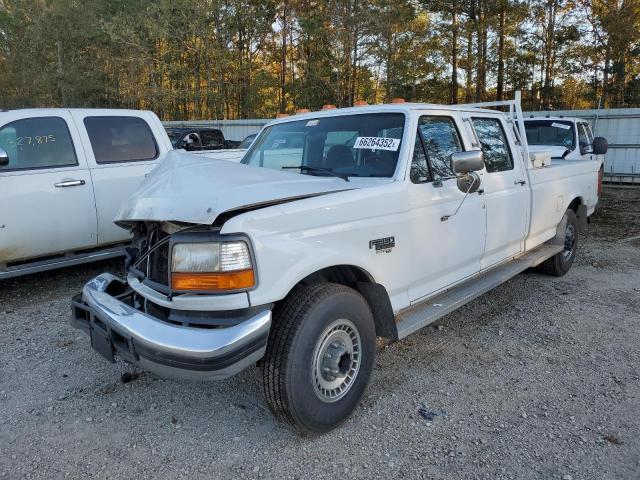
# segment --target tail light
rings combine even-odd
[[[598,195],[599,197],[602,193],[603,185],[603,168],[600,168],[598,172],[598,185],[597,189]]]

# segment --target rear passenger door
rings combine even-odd
[[[451,154],[460,151],[469,150],[471,146],[460,134],[459,118],[455,112],[447,112],[439,115],[435,112],[419,116],[410,174],[409,194],[411,264],[407,270],[409,278],[409,297],[412,302],[418,302],[423,298],[452,285],[480,271],[480,262],[484,249],[486,226],[484,196],[476,192],[466,196],[458,187],[457,181],[450,166]],[[448,220],[442,219],[451,214]]]
[[[483,179],[483,186],[486,205],[487,221],[485,250],[481,262],[481,268],[485,269],[514,256],[524,251],[524,239],[529,221],[530,209],[530,196],[523,163],[517,147],[513,141],[513,136],[507,135],[507,126],[501,116],[471,116],[470,121],[484,155],[486,172]]]
[[[25,113],[18,111],[3,114],[0,129],[0,145],[8,154],[9,164],[0,168],[0,265],[24,259],[50,255],[93,247],[96,245],[96,213],[90,175],[82,150],[79,135],[68,112],[60,110],[25,117]]]
[[[125,241],[129,238],[129,232],[115,225],[113,221],[121,206],[143,181],[146,175],[154,168],[160,153],[154,134],[144,116],[144,112],[140,112],[140,116],[101,112],[94,114],[82,114],[76,119],[80,124],[94,187],[97,211],[98,230],[98,243],[101,245]]]

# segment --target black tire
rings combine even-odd
[[[289,424],[302,434],[327,432],[345,421],[357,406],[367,386],[374,363],[376,340],[374,320],[368,304],[358,292],[342,285],[327,283],[298,287],[274,310],[274,320],[269,337],[262,373],[264,394],[269,407],[278,419]],[[327,370],[338,373],[333,382],[342,381],[344,388],[339,395],[337,386],[334,390],[322,390],[331,377]],[[342,348],[349,345],[353,347],[352,353],[342,352]],[[336,362],[336,370],[330,370],[332,360]],[[325,371],[322,379],[318,378],[318,371]],[[352,372],[351,380],[344,376],[346,372]],[[354,346],[359,338],[359,348]],[[335,338],[340,340],[328,342]]]
[[[566,220],[565,237],[565,249],[559,253],[542,263],[541,270],[546,274],[556,276],[563,276],[569,271],[575,259],[578,247],[578,235],[579,229],[578,220],[574,211],[569,209],[565,213]]]

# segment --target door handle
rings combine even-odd
[[[484,194],[484,189],[478,189],[477,192],[478,195],[480,195]]]
[[[63,188],[64,187],[69,187],[85,185],[85,181],[83,180],[64,180],[62,181],[54,184],[55,187]]]
[[[524,186],[526,183],[526,181],[524,180],[516,180],[515,182],[514,180],[514,185],[518,185],[517,184]]]

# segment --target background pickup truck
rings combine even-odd
[[[580,160],[595,160],[594,156],[606,154],[608,146],[607,141],[602,137],[594,137],[589,123],[585,120],[578,118],[554,117],[547,115],[543,117],[532,117],[526,118],[524,122],[530,152],[547,151],[553,159]]]
[[[551,161],[558,160],[580,160],[597,161],[601,164],[598,176],[598,194],[601,193],[604,174],[604,157],[608,149],[608,141],[603,137],[594,137],[590,125],[586,120],[579,118],[555,117],[548,115],[541,117],[532,116],[524,120],[525,129],[530,153],[545,152],[550,155]]]
[[[113,219],[120,205],[140,184],[143,178],[172,147],[166,132],[156,115],[149,111],[81,109],[25,109],[0,113],[0,259],[0,279],[114,256],[122,254],[121,243],[130,240],[130,233],[113,224]]]
[[[578,232],[596,206],[599,160],[554,162],[544,167],[529,155],[519,100],[486,104],[509,108],[509,114],[472,105],[440,106],[420,104],[395,104],[312,112],[274,121],[263,129],[239,164],[195,158],[188,160],[173,151],[120,210],[115,221],[134,232],[134,243],[127,262],[127,280],[106,273],[91,280],[73,300],[73,324],[90,335],[92,347],[112,362],[117,356],[161,375],[181,378],[222,379],[260,361],[266,401],[276,416],[302,432],[324,432],[343,422],[360,402],[375,362],[376,336],[398,341],[530,267],[538,266],[549,275],[564,275],[572,265],[578,249]]]
[[[195,155],[198,155],[213,159],[239,162],[246,151],[246,147],[240,147],[243,142],[229,140],[225,139],[221,130],[212,128],[198,127],[165,127],[174,148],[178,150],[183,149]]]
[[[222,131],[214,128],[198,127],[165,127],[172,144],[175,149],[183,149],[190,152],[196,152],[209,150],[230,149],[239,148],[241,141],[226,140]]]

